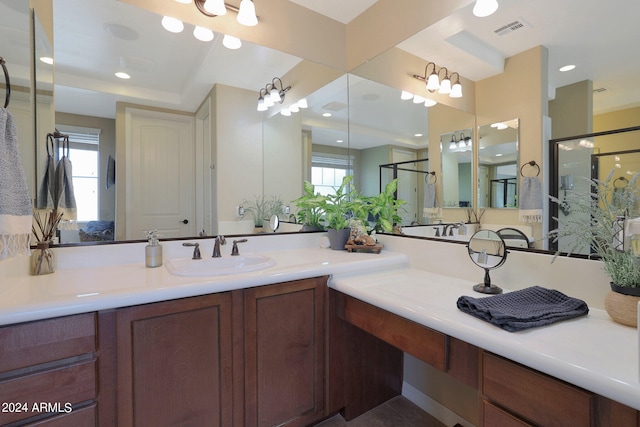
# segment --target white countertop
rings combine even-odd
[[[511,333],[462,312],[456,306],[457,299],[463,295],[478,297],[484,296],[472,291],[472,286],[477,283],[410,268],[399,268],[392,270],[362,275],[338,274],[331,277],[330,287],[408,319],[578,386],[640,410],[640,388],[638,366],[638,333],[636,329],[614,323],[603,310],[590,308],[590,315],[520,332]]]
[[[366,272],[401,265],[408,265],[407,256],[386,251],[380,254],[364,253],[351,253],[318,248],[303,248],[294,250],[266,251],[259,253],[276,261],[275,266],[257,271],[240,274],[211,277],[187,277],[171,275],[165,265],[155,268],[146,268],[143,261],[138,263],[78,268],[58,269],[55,273],[41,276],[25,276],[0,285],[0,325],[4,325],[94,311],[227,291],[244,288],[350,271]]]

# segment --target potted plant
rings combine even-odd
[[[325,213],[325,219],[327,223],[328,235],[330,242],[331,248],[336,250],[345,249],[345,245],[349,237],[350,230],[349,225],[349,219],[353,209],[359,202],[355,200],[356,192],[351,186],[354,177],[350,175],[344,177],[340,186],[336,189],[335,194],[326,195],[321,206]]]
[[[367,213],[370,213],[373,218],[374,225],[373,229],[377,232],[383,231],[389,233],[394,232],[394,227],[402,221],[402,217],[399,215],[400,209],[404,209],[402,206],[407,202],[401,199],[396,199],[395,195],[398,184],[398,180],[394,179],[386,185],[384,190],[379,194],[365,199],[366,205],[363,205]]]
[[[611,280],[611,289],[605,300],[605,308],[614,321],[632,326],[637,326],[637,306],[640,299],[640,258],[636,256],[631,248],[625,247],[620,242],[622,218],[632,218],[640,216],[640,174],[636,174],[629,180],[625,179],[625,185],[616,186],[612,171],[604,181],[593,179],[589,180],[590,190],[587,194],[569,190],[562,201],[552,196],[551,201],[569,209],[572,214],[555,219],[559,226],[548,234],[554,243],[563,238],[570,239],[568,254],[581,247],[589,247],[592,254],[602,260],[604,270]]]
[[[265,219],[267,220],[274,215],[278,215],[282,212],[284,204],[281,199],[276,196],[255,195],[253,201],[245,200],[242,202],[245,207],[245,212],[252,216],[254,220],[254,224],[256,228],[262,228]]]
[[[301,197],[291,202],[296,204],[299,221],[303,224],[302,231],[311,231],[324,230],[324,227],[322,223],[322,216],[324,213],[323,206],[326,201],[326,197],[318,193],[314,193],[314,185],[307,181],[304,181],[304,193]]]

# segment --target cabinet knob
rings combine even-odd
[[[183,219],[183,220],[179,222],[182,222],[184,224],[188,224],[189,222],[189,220],[187,219]]]

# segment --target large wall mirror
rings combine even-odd
[[[449,132],[441,135],[440,140],[442,164],[442,189],[443,207],[448,208],[471,208],[474,206],[473,199],[473,162],[475,153],[473,139],[473,131],[470,127]]]
[[[518,178],[519,174],[518,151],[518,139],[519,121],[517,118],[478,127],[479,142],[478,157],[478,208],[518,208]]]

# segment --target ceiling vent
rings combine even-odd
[[[334,101],[323,106],[322,108],[326,110],[337,112],[343,110],[347,108],[347,104],[341,102],[335,101]]]
[[[601,93],[607,91],[607,89],[602,87],[601,88],[597,88],[593,89],[593,93]]]
[[[520,18],[519,19],[502,26],[493,31],[494,33],[500,36],[504,36],[518,30],[531,27],[524,19]]]

